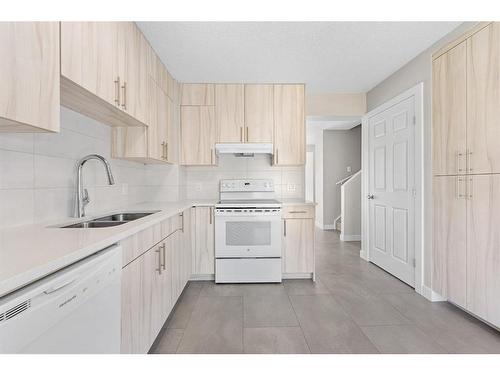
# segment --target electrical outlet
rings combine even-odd
[[[296,190],[296,185],[294,184],[288,184],[287,187],[288,192],[295,192]]]
[[[350,173],[351,171],[351,166],[347,166],[347,172]]]

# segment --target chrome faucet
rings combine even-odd
[[[77,167],[77,178],[76,217],[80,218],[85,216],[85,207],[90,201],[87,189],[83,189],[82,173],[82,169],[84,164],[89,160],[95,159],[100,161],[104,164],[106,171],[108,179],[110,185],[114,185],[115,183],[114,179],[109,162],[105,158],[100,155],[95,154],[91,154],[84,157],[78,162]]]

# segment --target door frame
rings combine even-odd
[[[402,101],[414,96],[415,127],[414,148],[415,155],[414,156],[415,163],[414,174],[415,187],[414,231],[415,281],[414,286],[416,293],[423,294],[424,266],[424,238],[423,225],[424,178],[423,167],[424,163],[423,159],[424,155],[423,134],[424,130],[423,121],[424,116],[423,99],[423,94],[424,84],[421,82],[416,85],[387,101],[371,111],[365,114],[362,119],[362,194],[362,244],[360,252],[360,257],[365,260],[370,262],[370,250],[369,235],[370,231],[369,220],[369,203],[366,197],[369,193],[370,162],[369,157],[370,146],[369,137],[369,119]]]

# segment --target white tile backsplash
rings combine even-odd
[[[185,199],[218,199],[219,179],[246,178],[266,178],[273,179],[278,197],[303,198],[304,167],[272,167],[270,155],[257,155],[251,159],[226,155],[218,157],[218,167],[183,167],[176,165],[145,165],[141,163],[111,158],[111,128],[61,106],[61,132],[54,134],[0,134],[0,227],[63,219],[74,215],[75,206],[76,164],[79,159],[88,154],[97,153],[107,158],[110,162],[117,185],[109,186],[103,164],[92,160],[86,163],[83,174],[84,185],[88,190],[91,202],[86,209],[88,214],[98,213],[126,205],[149,201],[175,201]],[[293,184],[293,191],[287,188]]]

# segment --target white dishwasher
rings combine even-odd
[[[0,298],[0,353],[120,353],[121,307],[121,246],[113,245],[4,297]]]

